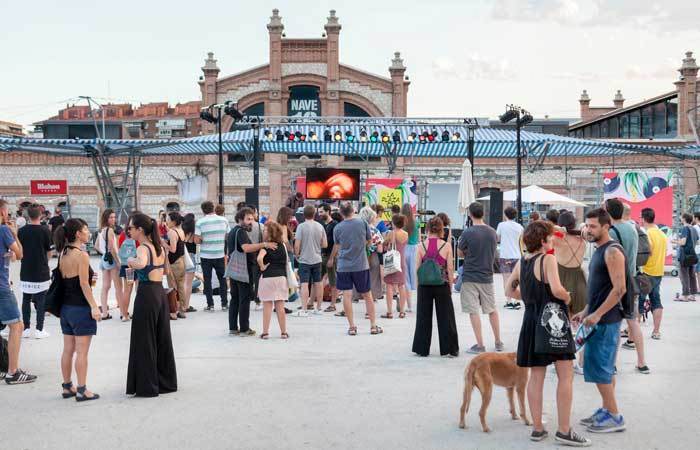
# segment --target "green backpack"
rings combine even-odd
[[[426,286],[440,286],[445,284],[444,269],[436,262],[434,257],[428,257],[424,256],[423,261],[417,271],[418,284]],[[425,253],[427,253],[427,250],[423,241],[422,245]],[[446,244],[446,241],[438,250],[438,254]]]

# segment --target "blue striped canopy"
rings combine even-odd
[[[382,126],[342,125],[337,126],[288,124],[260,128],[261,151],[265,153],[276,153],[317,155],[321,154],[370,157],[385,156],[388,150],[400,157],[427,157],[434,158],[455,157],[466,158],[468,129],[460,126],[419,127],[412,124],[402,124]],[[190,138],[166,140],[136,139],[56,139],[0,138],[0,151],[24,151],[66,155],[88,156],[101,146],[106,155],[118,155],[135,151],[144,156],[153,155],[199,155],[216,154],[218,150],[218,134]],[[625,144],[522,131],[521,137],[524,153],[533,155],[562,156],[604,156],[642,153],[683,158],[700,159],[700,146],[671,147],[635,144]],[[474,129],[474,149],[476,158],[516,158],[516,131],[507,129],[485,128]],[[249,129],[227,132],[222,135],[223,152],[233,154],[251,152],[255,130]],[[386,132],[392,140],[387,145],[380,142],[359,142],[359,135],[363,131],[370,135],[376,130],[379,134]],[[434,142],[420,143],[417,139],[408,143],[408,136],[412,133],[419,135],[434,130],[439,133]],[[298,131],[307,136],[305,141],[276,140],[277,130],[294,134]],[[327,129],[334,136],[338,130],[343,137],[342,141],[324,142],[323,137]],[[446,129],[450,135],[450,141],[442,142],[441,135]],[[345,142],[345,136],[348,131],[355,137],[354,142]],[[393,135],[398,130],[401,142],[393,143]],[[317,135],[318,141],[311,141],[310,136],[312,132]],[[455,132],[460,134],[460,140],[451,140]],[[268,133],[272,136],[271,140],[266,137]]]

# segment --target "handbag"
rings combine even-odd
[[[186,271],[190,271],[194,269],[195,267],[194,263],[188,251],[186,245],[184,248],[184,252],[183,257],[184,255],[184,261],[185,269]]]
[[[60,272],[60,260],[61,256],[59,254],[58,263],[52,272],[51,281],[49,288],[46,293],[45,298],[45,311],[57,317],[60,317],[61,308],[62,308],[64,288],[62,275]]]
[[[105,243],[104,250],[103,261],[110,265],[114,264],[114,258],[110,250],[109,251],[108,238],[108,233],[109,229],[105,228],[104,234],[105,232],[105,240],[104,238]]]
[[[424,256],[420,266],[417,271],[418,284],[426,286],[440,286],[446,283],[444,276],[444,269],[436,262],[434,257],[430,257]],[[437,253],[439,254],[440,250],[447,244],[443,242],[443,245],[438,249]],[[424,252],[427,252],[424,241],[422,244]]]
[[[402,272],[401,257],[401,253],[395,249],[395,243],[392,243],[391,249],[384,254],[384,275],[389,275]]]
[[[299,288],[299,284],[297,280],[296,276],[293,270],[291,262],[288,255],[286,245],[282,244],[284,248],[285,252],[286,260],[286,275],[288,287],[290,290],[295,291]]]
[[[178,312],[178,300],[179,298],[177,290],[173,288],[170,288],[167,292],[167,294],[166,294],[169,306],[169,310],[171,314],[174,314]]]
[[[536,323],[534,352],[542,354],[575,354],[576,348],[568,316],[568,309],[562,301],[554,299],[546,302],[543,306]],[[540,271],[544,283],[544,278],[543,264],[544,258],[540,258]]]
[[[247,260],[245,253],[238,251],[237,240],[238,232],[240,229],[237,225],[231,232],[235,233],[234,238],[234,247],[229,255],[229,259],[224,276],[243,283],[250,283]]]

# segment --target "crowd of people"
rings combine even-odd
[[[649,375],[640,323],[650,311],[653,323],[651,339],[660,340],[663,311],[660,288],[667,254],[667,237],[655,223],[655,211],[646,207],[637,222],[630,217],[630,206],[611,198],[600,207],[589,211],[580,225],[573,211],[549,210],[543,219],[531,217],[526,228],[515,221],[516,211],[508,207],[496,230],[484,222],[484,208],[478,201],[468,207],[470,222],[455,241],[447,214],[437,214],[422,224],[409,204],[386,211],[379,205],[362,206],[358,212],[352,203],[311,205],[298,202],[280,209],[275,220],[260,218],[255,207],[239,203],[232,228],[225,217],[223,207],[205,200],[200,218],[169,211],[153,219],[135,210],[121,230],[115,212],[104,210],[94,243],[100,255],[101,287],[99,304],[92,291],[96,279],[85,247],[93,240],[83,219],[47,220],[38,204],[28,207],[24,225],[8,219],[8,204],[0,199],[0,249],[6,260],[0,272],[0,321],[9,327],[9,367],[4,377],[7,384],[30,383],[37,378],[18,367],[20,339],[31,334],[31,304],[36,310],[34,337],[43,338],[45,308],[58,309],[65,343],[61,360],[63,397],[82,401],[98,399],[99,395],[87,389],[87,365],[90,343],[97,330],[97,322],[110,319],[109,292],[113,287],[121,322],[132,322],[126,394],[149,397],[178,390],[170,320],[181,320],[197,310],[189,304],[193,288],[199,278],[206,301],[205,311],[216,311],[214,295],[220,296],[220,308],[228,313],[230,336],[258,336],[250,325],[250,303],[263,310],[261,339],[268,340],[274,312],[282,339],[289,339],[287,314],[302,317],[332,313],[347,320],[347,335],[356,336],[359,332],[353,305],[363,299],[370,335],[383,334],[374,305],[384,297],[387,309],[380,319],[405,319],[412,310],[413,291],[417,297],[412,351],[422,357],[430,354],[434,308],[436,315],[441,356],[458,357],[460,349],[451,289],[458,290],[462,311],[468,315],[475,342],[466,352],[504,351],[494,287],[494,272],[502,273],[507,309],[525,308],[517,349],[517,365],[532,368],[527,392],[534,423],[531,440],[543,440],[547,435],[542,423],[542,393],[546,366],[554,365],[557,374],[558,442],[571,445],[590,445],[590,441],[573,431],[570,421],[573,373],[583,374],[585,381],[595,384],[603,402],[599,410],[580,422],[591,432],[624,431],[625,422],[615,398],[616,361],[620,338],[624,338],[623,348],[637,351],[636,371]],[[700,215],[682,214],[683,227],[675,240],[682,290],[675,300],[694,301],[697,291]],[[20,280],[22,299],[21,317],[9,279],[9,260],[21,259]],[[577,360],[572,335],[578,327],[594,328]],[[52,281],[48,262],[54,252],[58,255],[59,290]],[[493,336],[493,347],[484,340],[481,315],[487,316]],[[542,329],[549,333],[565,331],[554,344],[545,342]],[[588,243],[595,245],[587,268],[583,266]],[[288,308],[297,298],[301,304],[296,311]]]

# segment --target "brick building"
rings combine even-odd
[[[22,125],[11,122],[5,121],[0,120],[0,137],[23,137],[25,134]]]

